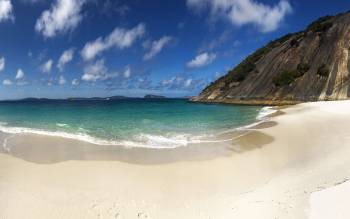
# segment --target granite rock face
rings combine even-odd
[[[192,98],[192,101],[203,102],[230,103],[243,104],[260,104],[273,105],[290,104],[309,101],[332,100],[341,100],[350,98],[350,80],[349,76],[350,66],[349,52],[350,48],[350,12],[331,16],[325,16],[310,24],[306,30],[297,33],[289,34],[268,44],[251,55],[224,76],[211,84],[207,87],[196,97]]]

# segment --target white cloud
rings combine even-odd
[[[5,59],[6,58],[2,57],[0,59],[0,72],[4,70],[5,68]]]
[[[18,80],[22,80],[24,77],[24,73],[22,69],[18,69],[16,75],[15,79]]]
[[[61,75],[59,78],[59,82],[58,80],[59,85],[64,85],[66,82],[66,78],[65,80],[64,76]]]
[[[142,24],[140,24],[135,27],[131,29],[117,28],[114,29],[114,31],[104,38],[100,37],[94,41],[86,43],[86,44],[82,50],[81,53],[82,56],[85,61],[90,60],[94,58],[99,54],[104,51],[112,48],[123,49],[127,48],[133,45],[133,44],[136,40],[144,35],[145,31],[145,26]]]
[[[13,10],[13,6],[11,2],[11,0],[0,0],[0,22],[8,20],[14,20]]]
[[[73,79],[72,82],[71,82],[73,86],[78,86],[79,84],[79,80],[77,79]]]
[[[184,83],[185,88],[186,87],[189,87],[192,83],[192,79],[187,79]]]
[[[167,86],[171,85],[175,82],[176,78],[177,77],[171,77],[173,78],[163,80],[160,82],[162,85],[163,86]]]
[[[16,84],[20,86],[27,85],[28,83],[28,82],[24,80],[25,74],[24,72],[20,67],[17,71],[15,78],[16,82]]]
[[[193,59],[187,63],[187,67],[190,68],[197,68],[202,67],[211,63],[215,60],[216,56],[216,54],[204,52],[198,55]]]
[[[52,5],[50,10],[46,10],[41,14],[40,18],[36,21],[35,30],[40,33],[45,37],[50,38],[48,37],[53,37],[60,33],[64,33],[70,30],[75,29],[82,19],[82,15],[81,13],[82,7],[87,0],[57,0]]]
[[[50,58],[48,61],[43,64],[42,64],[40,68],[43,73],[50,73],[52,68],[53,62],[52,58],[51,60]]]
[[[10,79],[7,79],[3,80],[3,85],[8,86],[12,85],[13,84],[11,80]]]
[[[152,59],[155,56],[162,51],[162,50],[167,44],[171,42],[172,38],[173,37],[167,36],[163,36],[163,37],[156,41],[153,41],[150,46],[149,51],[144,55],[143,59],[146,60]]]
[[[58,69],[62,72],[63,71],[66,64],[70,62],[73,58],[74,54],[74,49],[69,49],[65,51],[64,51],[60,57],[57,65]]]
[[[128,66],[124,72],[124,74],[123,74],[125,78],[129,78],[131,75],[131,68],[129,67]]]
[[[195,80],[191,78],[187,78],[186,76],[176,75],[178,76],[173,76],[172,78],[163,80],[159,82],[159,88],[167,90],[192,90],[196,88],[196,86],[200,85],[201,84],[201,80]]]
[[[253,24],[257,26],[261,32],[270,32],[276,30],[286,15],[292,13],[292,8],[290,4],[287,0],[282,0],[276,5],[272,6],[259,2],[255,0],[187,0],[187,6],[192,9],[200,11],[209,8],[212,18],[221,17],[230,21],[233,25],[240,26],[248,24]]]
[[[82,77],[82,80],[86,81],[95,82],[99,80],[104,80],[107,76],[108,71],[107,67],[106,67],[103,59],[102,59],[92,63],[88,64],[84,69],[84,73]]]

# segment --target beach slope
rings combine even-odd
[[[345,203],[350,201],[349,187],[346,181],[350,178],[350,101],[305,103],[282,109],[280,115],[271,118],[269,122],[253,128],[245,135],[228,143],[225,147],[212,149],[211,156],[204,156],[199,159],[191,159],[190,154],[200,154],[202,149],[177,148],[167,152],[162,150],[149,152],[129,148],[119,149],[123,155],[107,159],[101,154],[99,159],[70,159],[44,164],[30,162],[32,158],[50,153],[50,146],[55,147],[55,153],[61,153],[54,143],[61,139],[24,135],[22,140],[13,141],[1,133],[1,138],[5,147],[0,155],[0,218],[129,218],[250,218],[318,218],[319,212],[326,212],[334,218],[346,218],[350,210],[341,206],[335,207],[338,202]],[[46,143],[47,150],[32,150],[38,140]],[[129,155],[136,158],[144,156],[148,157],[147,162],[130,159]],[[17,142],[25,142],[29,147],[16,147]],[[212,146],[205,145],[206,151]],[[162,162],[157,162],[163,154]],[[336,188],[342,185],[346,188]]]

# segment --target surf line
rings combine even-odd
[[[8,146],[8,142],[10,139],[15,137],[16,135],[14,134],[12,135],[11,135],[5,138],[3,142],[3,148],[6,152],[10,154],[11,150],[11,148],[12,147]]]

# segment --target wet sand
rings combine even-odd
[[[0,218],[216,218],[309,218],[310,207],[309,200],[311,194],[343,182],[350,177],[350,127],[350,101],[338,101],[301,104],[283,109],[269,121],[250,128],[246,134],[224,144],[214,143],[188,146],[169,150],[99,146],[68,139],[24,134],[16,137],[0,132],[0,140],[3,144],[0,155]]]

